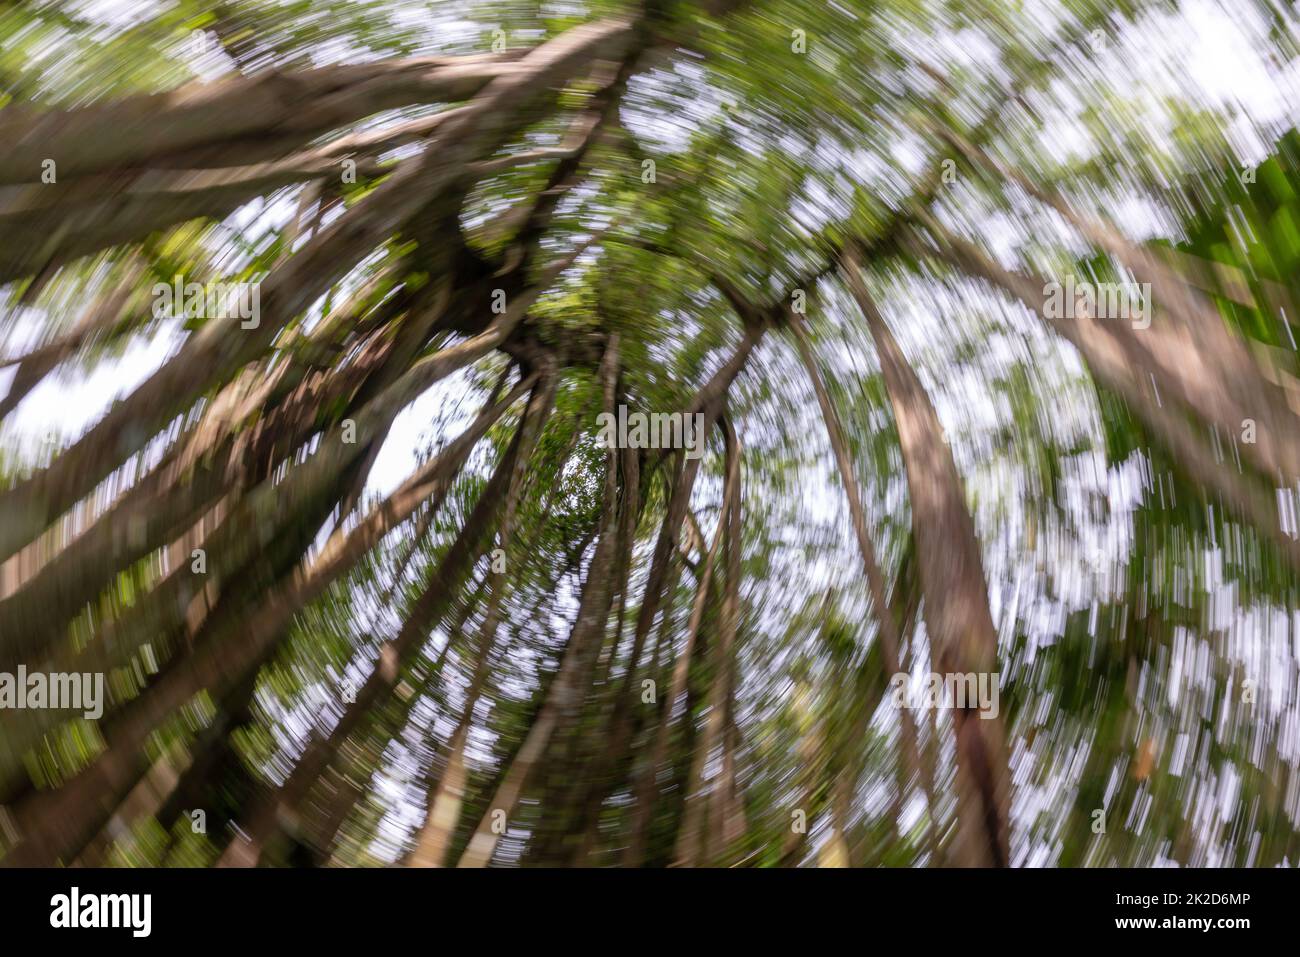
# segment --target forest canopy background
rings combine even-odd
[[[1300,756],[1300,396],[1296,350],[1300,209],[1296,11],[1291,3],[891,0],[250,0],[0,3],[0,466],[0,673],[103,675],[103,714],[0,702],[0,861],[9,865],[1272,866],[1296,863]],[[619,410],[702,422],[702,450],[600,440]],[[931,674],[996,682],[997,707],[899,695]]]

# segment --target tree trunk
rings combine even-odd
[[[246,826],[218,860],[218,866],[255,866],[284,816],[292,814],[336,755],[339,748],[368,711],[394,691],[406,666],[417,653],[470,573],[500,509],[508,485],[527,462],[554,401],[555,372],[547,371],[543,376],[509,450],[498,465],[473,510],[410,613],[399,635],[382,646],[372,671],[327,738],[312,740],[284,784],[250,811]]]
[[[658,772],[667,754],[675,706],[687,689],[691,662],[708,600],[715,562],[727,530],[733,485],[740,479],[738,461],[728,459],[723,502],[712,541],[701,565],[696,592],[683,645],[674,666],[670,688],[663,702],[662,715],[656,728],[648,759],[634,788],[634,803],[629,826],[629,843],[624,854],[625,866],[640,867],[644,857],[648,833],[657,791]],[[692,719],[689,708],[685,720]]]
[[[491,425],[533,380],[530,376],[497,405],[483,411],[469,429],[346,532],[337,530],[310,566],[263,595],[258,612],[227,624],[161,676],[114,719],[105,733],[105,750],[80,772],[55,789],[30,793],[13,807],[20,842],[0,862],[7,866],[47,866],[79,848],[93,835],[140,774],[140,749],[157,726],[202,689],[219,697],[240,681],[269,653],[293,616],[357,563],[389,531],[407,519],[429,497],[444,494],[472,448]]]
[[[946,675],[989,675],[989,680],[998,680],[997,636],[991,616],[979,547],[958,474],[940,424],[924,388],[906,360],[866,289],[855,254],[850,249],[844,256],[844,274],[856,302],[866,318],[876,343],[886,387],[894,410],[911,498],[912,522],[925,601],[925,620],[936,658],[936,670]],[[958,833],[954,845],[957,863],[963,866],[1008,866],[1009,858],[1010,773],[1001,718],[983,715],[969,702],[953,711],[957,742]]]
[[[488,681],[491,661],[502,616],[502,604],[506,585],[504,569],[489,571],[488,587],[490,591],[485,619],[480,633],[475,664],[463,709],[450,741],[447,767],[429,794],[426,820],[417,837],[414,850],[409,859],[409,867],[441,867],[445,862],[464,796],[466,775],[464,750],[471,727],[474,709]],[[512,471],[498,537],[498,547],[509,554],[516,512],[524,488],[524,472],[529,460],[520,457]]]
[[[1150,371],[1153,353],[1145,350],[1135,354],[1131,340],[1128,347],[1117,338],[1116,323],[1045,316],[1041,280],[1005,270],[971,244],[943,231],[935,233],[948,250],[948,261],[1015,296],[1079,350],[1093,375],[1127,401],[1128,409],[1168,451],[1193,481],[1217,493],[1232,510],[1250,522],[1296,570],[1300,572],[1300,543],[1283,531],[1276,499],[1254,476],[1223,467],[1216,461],[1209,447],[1178,409],[1158,400],[1141,374]]]
[[[192,404],[195,398],[265,352],[283,326],[373,250],[402,229],[411,217],[457,182],[473,159],[500,146],[527,123],[528,113],[520,109],[552,84],[564,80],[595,59],[622,54],[632,36],[632,26],[624,20],[605,20],[576,27],[536,48],[517,68],[488,84],[470,109],[450,120],[441,132],[448,144],[404,165],[369,195],[273,270],[261,284],[261,315],[258,327],[233,334],[224,322],[209,322],[172,358],[51,464],[0,495],[0,560],[7,558],[71,506],[129,456],[140,450],[156,431]]]
[[[539,763],[557,728],[567,725],[580,712],[586,689],[585,679],[589,674],[606,628],[613,597],[612,579],[608,572],[618,545],[618,450],[611,448],[608,453],[598,540],[583,588],[577,616],[558,672],[516,755],[504,772],[485,813],[456,866],[463,867],[484,867],[490,862],[502,830],[502,821],[508,822],[525,785]],[[618,362],[616,335],[607,343],[601,369],[605,411],[613,409]]]
[[[741,521],[741,451],[739,442],[729,418],[721,418],[726,448],[726,476],[724,498],[719,518],[719,536],[725,535],[727,566],[726,585],[721,608],[719,638],[714,647],[714,665],[703,734],[696,748],[685,793],[685,805],[676,843],[675,858],[676,866],[695,867],[702,863],[706,845],[705,823],[711,802],[717,798],[715,782],[704,782],[704,768],[723,739],[730,685],[730,670],[739,627],[739,585]]]
[[[801,358],[817,399],[848,503],[852,523],[872,603],[875,609],[886,670],[890,676],[900,674],[901,640],[891,607],[886,598],[884,579],[870,538],[860,489],[841,423],[825,386],[800,318],[791,310],[787,316]],[[901,803],[908,781],[920,779],[920,764],[916,747],[916,729],[909,710],[903,708],[900,712],[900,743],[903,759],[900,763],[899,793],[896,797],[894,817],[897,825]]]
[[[1138,331],[1123,321],[1105,320],[1106,330],[1125,350],[1142,353],[1142,367],[1157,378],[1167,392],[1178,397],[1204,419],[1235,435],[1246,418],[1257,420],[1256,442],[1241,444],[1242,455],[1254,461],[1264,474],[1290,486],[1300,480],[1300,416],[1292,409],[1283,390],[1266,377],[1240,337],[1231,334],[1215,306],[1172,269],[1168,262],[1137,246],[1115,230],[1076,211],[1061,196],[1036,184],[1028,177],[995,161],[988,153],[949,130],[944,135],[973,160],[995,174],[1013,182],[1059,213],[1093,244],[1118,259],[1139,281],[1151,283],[1150,312],[1158,302],[1162,313],[1151,318],[1150,327]],[[1034,311],[1040,312],[1044,296],[1040,294]],[[1148,345],[1139,344],[1138,332]]]

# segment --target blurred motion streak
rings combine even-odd
[[[0,863],[11,866],[1272,867],[1296,864],[1300,840],[1300,17],[1286,0],[705,0],[176,0],[48,2],[0,5]]]

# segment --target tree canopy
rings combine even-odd
[[[1300,653],[1300,278],[1299,22],[1290,3],[1159,0],[353,0],[177,0],[171,4],[0,3],[0,363],[0,731],[0,860],[9,865],[1118,866],[1295,864],[1300,823],[1297,670]],[[103,676],[102,713],[53,701],[56,675]],[[17,703],[35,674],[50,676],[47,703]]]

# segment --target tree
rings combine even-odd
[[[1070,3],[1037,20],[963,3],[602,0],[567,14],[534,0],[447,0],[416,25],[387,3],[185,2],[113,29],[55,3],[5,7],[0,60],[0,328],[9,380],[0,417],[0,670],[105,676],[102,715],[41,707],[0,710],[0,860],[12,865],[95,863],[730,866],[1278,863],[1296,854],[1288,680],[1281,665],[1300,572],[1300,430],[1294,268],[1300,257],[1300,139],[1254,121],[1268,158],[1245,164],[1225,135],[1229,117],[1192,92],[1124,101],[1109,48],[1158,40],[1181,14],[1164,3]],[[141,344],[170,337],[176,346],[80,426],[36,449],[23,440],[35,410],[60,385],[125,368]],[[1240,783],[1239,807],[1207,816],[1187,804],[1225,776]],[[1295,57],[1282,29],[1254,37],[1280,60]],[[1082,152],[1058,150],[1053,123],[1084,131]],[[433,408],[424,439],[412,449],[409,421]],[[52,55],[70,66],[42,80]]]

